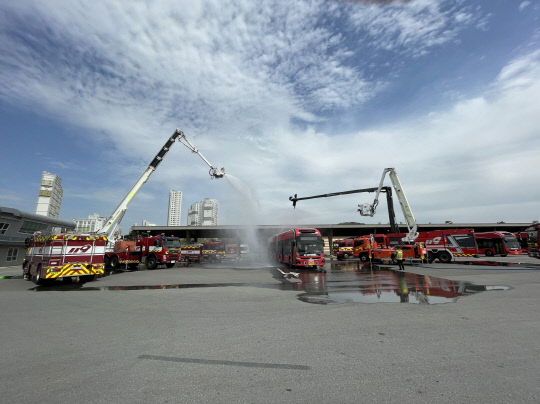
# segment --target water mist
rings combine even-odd
[[[261,240],[257,231],[256,228],[260,219],[259,212],[259,203],[254,192],[250,186],[238,178],[229,174],[225,174],[225,177],[236,193],[240,196],[242,205],[239,207],[241,211],[241,216],[238,224],[247,226],[244,232],[238,234],[238,237],[243,244],[248,244],[250,251],[257,253],[262,261],[267,262],[267,249],[266,240]]]

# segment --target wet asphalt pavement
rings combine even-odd
[[[285,279],[277,268],[253,259],[149,271],[117,272],[85,284],[37,286],[20,278],[20,268],[0,268],[0,319],[1,329],[0,362],[1,402],[12,403],[212,403],[282,403],[417,402],[427,400],[435,402],[522,403],[540,402],[540,338],[539,291],[540,263],[524,256],[519,266],[507,257],[496,260],[513,266],[445,264],[434,263],[423,267],[407,265],[405,273],[396,271],[397,266],[359,267],[356,261],[331,261],[325,267],[327,273],[299,272],[298,278]]]

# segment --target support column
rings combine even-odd
[[[333,241],[333,229],[330,229],[328,234],[329,252],[330,257],[332,257]]]

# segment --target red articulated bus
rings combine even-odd
[[[269,241],[268,252],[269,258],[285,264],[299,268],[312,268],[317,269],[325,264],[324,251],[324,242],[318,229],[310,228],[295,228],[272,237]]]
[[[516,237],[512,233],[504,231],[496,231],[492,232],[475,233],[476,244],[478,245],[479,253],[488,256],[501,255],[499,256],[516,255],[520,255],[522,252],[520,245]]]

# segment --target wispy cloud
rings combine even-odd
[[[515,160],[533,164],[525,144],[538,146],[533,133],[538,124],[538,50],[534,50],[508,63],[488,90],[471,96],[460,89],[446,88],[447,94],[458,94],[449,108],[423,111],[421,116],[377,126],[367,131],[340,128],[339,114],[353,115],[374,101],[414,63],[426,63],[449,46],[457,46],[464,31],[485,27],[491,16],[471,2],[442,0],[388,1],[299,1],[286,5],[281,1],[176,1],[132,2],[38,0],[3,4],[0,16],[0,98],[6,103],[20,106],[84,129],[85,135],[73,130],[72,137],[82,137],[96,152],[92,164],[92,176],[64,189],[79,200],[109,203],[120,200],[175,128],[181,128],[210,161],[250,184],[260,201],[266,222],[323,220],[346,221],[357,212],[350,198],[337,198],[316,211],[300,206],[292,213],[286,200],[294,193],[323,193],[377,185],[383,167],[398,167],[413,201],[420,212],[435,212],[434,206],[448,206],[449,219],[459,220],[474,193],[477,215],[488,215],[481,202],[494,196],[501,182],[528,203],[526,193],[515,184],[515,171],[509,170]],[[134,202],[150,204],[170,188],[189,190],[186,204],[202,195],[227,197],[226,184],[209,180],[204,162],[177,144]],[[58,169],[76,167],[73,160],[60,163],[55,159]],[[496,167],[506,167],[506,175],[491,176]],[[332,121],[339,134],[325,129],[325,121]],[[418,218],[433,221],[434,215]]]
[[[531,2],[527,0],[522,2],[521,2],[518,8],[519,8],[520,12],[521,11],[531,4]]]

